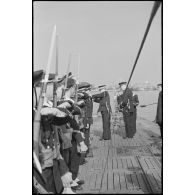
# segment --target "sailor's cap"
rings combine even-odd
[[[124,81],[123,82],[119,82],[119,86],[126,84],[128,83]]]
[[[107,86],[105,85],[102,85],[98,86],[99,89],[104,88]]]

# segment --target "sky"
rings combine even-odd
[[[56,25],[59,38],[59,76],[65,75],[68,62],[68,57],[70,53],[72,54],[70,70],[78,77],[79,81],[85,81],[97,85],[108,84],[106,85],[116,84],[122,80],[127,81],[129,77],[139,48],[148,22],[153,5],[153,1],[103,1],[97,2],[83,1],[67,1],[61,2],[43,1],[33,2],[33,26],[33,48],[34,70],[45,69],[47,64],[51,39],[53,28]],[[147,81],[153,84],[161,83],[162,72],[161,53],[161,6],[155,16],[139,59],[132,78],[130,84],[141,83]],[[55,53],[54,51],[50,72],[54,74],[55,66]],[[80,55],[80,65],[78,70],[78,55]]]

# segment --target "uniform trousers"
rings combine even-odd
[[[110,122],[110,113],[109,113],[106,111],[101,111],[102,116],[103,128],[103,134],[102,139],[107,140],[109,140],[111,137]]]
[[[77,148],[77,144],[74,140],[72,143],[72,147],[70,149],[70,158],[69,165],[70,165],[69,167],[70,171],[72,174],[72,179],[74,180],[76,179],[78,175],[80,162],[81,155],[82,154],[78,153]]]
[[[53,166],[51,167],[45,168],[43,171],[43,176],[46,180],[46,189],[47,191],[59,194],[63,191],[64,188],[63,185],[61,178],[61,176],[62,176],[68,171],[66,165],[65,165],[63,160],[58,160],[54,159],[53,162]]]
[[[125,125],[125,127],[126,137],[131,138],[133,138],[134,134],[135,136],[136,130],[136,112],[123,112],[123,117]]]

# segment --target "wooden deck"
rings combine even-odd
[[[85,180],[82,191],[77,191],[77,193],[96,194],[107,193],[118,194],[122,193],[129,194],[162,193],[161,178],[161,140],[159,137],[159,129],[154,123],[145,121],[142,119],[137,119],[137,133],[133,139],[123,139],[124,131],[124,125],[122,119],[117,123],[113,121],[111,126],[112,136],[111,140],[105,141],[98,141],[102,133],[101,126],[101,118],[96,118],[91,130],[93,157],[91,158],[86,158],[87,162],[85,165],[80,166],[79,174],[79,178]]]

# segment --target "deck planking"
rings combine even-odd
[[[109,194],[139,194],[160,193],[162,192],[161,179],[161,157],[156,157],[153,153],[153,151],[150,147],[151,140],[149,140],[150,138],[142,129],[138,129],[136,135],[133,139],[123,139],[121,135],[124,135],[124,126],[121,124],[120,129],[112,131],[111,140],[103,141],[98,140],[100,137],[94,133],[93,125],[91,131],[92,137],[92,141],[91,146],[93,153],[93,158],[86,158],[87,163],[81,166],[80,167],[79,178],[85,180],[85,184],[83,186],[83,190],[76,192],[82,194],[88,193],[93,194],[102,194],[100,193]],[[97,125],[95,129],[97,132]]]

